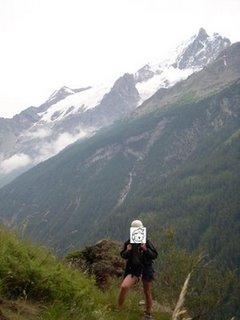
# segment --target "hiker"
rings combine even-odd
[[[145,244],[141,243],[130,243],[130,239],[124,243],[124,246],[121,252],[121,257],[127,260],[124,275],[124,279],[121,285],[118,300],[118,305],[120,309],[123,304],[128,290],[141,279],[143,284],[143,289],[144,291],[146,304],[145,319],[153,319],[151,315],[152,303],[151,287],[154,277],[153,260],[157,258],[158,254],[151,241],[147,239]],[[143,223],[139,220],[135,220],[131,223],[131,227],[143,228]]]

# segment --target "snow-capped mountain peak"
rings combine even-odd
[[[94,87],[90,87],[82,89],[83,90],[77,89],[70,89],[64,86],[64,90],[60,89],[57,93],[59,99],[46,110],[38,114],[41,116],[41,121],[47,122],[51,122],[63,120],[64,117],[77,113],[81,113],[98,105],[101,101],[103,97],[110,89],[109,87],[105,86],[98,86]],[[53,95],[54,99],[56,98],[56,95]]]
[[[66,86],[64,86],[59,89],[54,91],[50,96],[47,101],[51,101],[51,100],[65,96],[65,97],[71,94],[74,94],[75,93],[74,90]]]
[[[158,89],[172,86],[179,81],[185,79],[194,72],[200,70],[218,56],[223,49],[230,45],[230,41],[216,33],[210,36],[202,27],[198,33],[182,43],[169,53],[166,58],[153,63],[147,63],[134,74],[125,74],[113,83],[103,84],[97,86],[74,89],[64,86],[53,92],[45,102],[37,107],[28,108],[11,119],[3,119],[1,123],[2,129],[0,136],[0,185],[1,183],[1,176],[13,171],[16,175],[30,167],[54,155],[71,143],[77,140],[95,133],[98,129],[111,124],[116,120],[127,115],[137,108],[140,104],[154,94]],[[22,161],[20,167],[20,158]]]
[[[54,91],[47,100],[46,102],[49,102],[54,100],[54,102],[59,101],[65,98],[70,95],[87,90],[91,88],[90,86],[81,88],[73,89],[69,87],[65,86],[64,86],[59,89]]]
[[[215,33],[210,37],[202,27],[198,33],[198,34],[194,36],[192,40],[183,50],[177,57],[176,62],[174,66],[180,69],[193,68],[203,68],[207,64],[214,60],[220,52],[231,44],[230,40],[221,36],[217,33]]]
[[[152,95],[160,88],[166,88],[172,86],[177,82],[186,78],[194,72],[198,71],[210,62],[214,60],[219,53],[226,47],[230,45],[230,41],[216,33],[209,36],[204,28],[200,28],[197,34],[182,42],[171,52],[167,55],[167,59],[162,60],[157,63],[148,63],[141,68],[133,75],[136,88],[139,94],[138,106]],[[73,89],[65,86],[54,92],[44,104],[40,106],[38,114],[41,118],[41,122],[58,122],[71,115],[81,113],[93,108],[100,104],[105,94],[109,93],[115,84],[113,83],[106,85],[102,85],[77,89]]]
[[[170,87],[177,82],[186,78],[194,72],[201,70],[205,66],[216,58],[220,52],[231,44],[230,40],[216,33],[210,36],[207,33],[204,28],[200,28],[199,32],[187,40],[183,42],[175,49],[167,55],[169,57],[157,63],[150,63],[139,69],[135,74],[136,86],[141,98],[139,104],[141,103],[155,93],[158,89]]]
[[[199,40],[203,41],[207,39],[209,37],[205,29],[201,27],[199,30],[197,37]]]

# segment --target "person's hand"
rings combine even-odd
[[[141,248],[143,251],[147,251],[147,247],[146,244],[141,244]]]
[[[129,244],[127,246],[127,251],[128,251],[132,250],[132,246],[133,245]]]

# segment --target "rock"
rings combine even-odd
[[[159,303],[155,300],[153,302],[153,311],[156,312],[160,312],[168,314],[172,314],[173,310],[168,306],[167,305],[163,305]],[[145,300],[140,300],[138,304],[140,308],[145,306]]]

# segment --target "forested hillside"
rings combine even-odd
[[[215,318],[222,319],[239,313],[238,302],[240,253],[239,244],[240,224],[239,220],[240,200],[240,75],[239,62],[240,44],[236,43],[224,51],[228,56],[228,65],[223,64],[223,60],[221,55],[209,66],[168,90],[161,90],[145,103],[130,117],[118,122],[90,138],[66,148],[63,152],[30,170],[0,190],[0,215],[2,223],[12,228],[17,228],[23,237],[28,237],[54,248],[61,255],[107,237],[124,241],[128,236],[131,219],[138,218],[142,219],[148,230],[148,234],[161,249],[163,245],[165,229],[173,230],[173,243],[179,250],[186,250],[178,265],[182,263],[184,272],[178,280],[178,287],[192,264],[191,253],[195,257],[201,252],[206,258],[206,265],[210,265],[210,270],[204,266],[194,281],[194,291],[190,294],[189,303],[190,309],[200,314],[199,319],[212,319],[207,315],[213,303]],[[171,292],[174,285],[171,280],[175,273],[173,269],[168,278],[161,279],[165,293]],[[164,276],[172,264],[171,259],[164,266],[159,263],[158,270],[165,268]],[[195,292],[203,293],[203,299],[195,299]],[[189,254],[191,259],[184,270],[185,260],[188,261]],[[204,292],[209,295],[204,303]],[[204,305],[208,311],[201,311]],[[212,283],[212,279],[216,280],[218,284]]]
[[[158,110],[140,117],[123,121],[82,143],[74,145],[54,158],[43,163],[29,171],[1,190],[0,195],[0,209],[2,221],[10,226],[17,226],[22,233],[56,248],[63,252],[109,235],[121,239],[127,236],[129,221],[139,215],[158,238],[161,233],[161,227],[171,225],[177,228],[180,245],[192,249],[203,246],[213,254],[221,255],[230,242],[232,247],[236,241],[226,241],[226,237],[234,237],[238,234],[231,231],[237,227],[239,182],[239,99],[240,85],[237,81],[228,87],[203,99],[195,100],[184,103],[175,103],[171,107]],[[218,240],[219,231],[222,227],[227,234]],[[238,261],[234,253],[234,265]],[[224,263],[229,264],[231,259]]]

